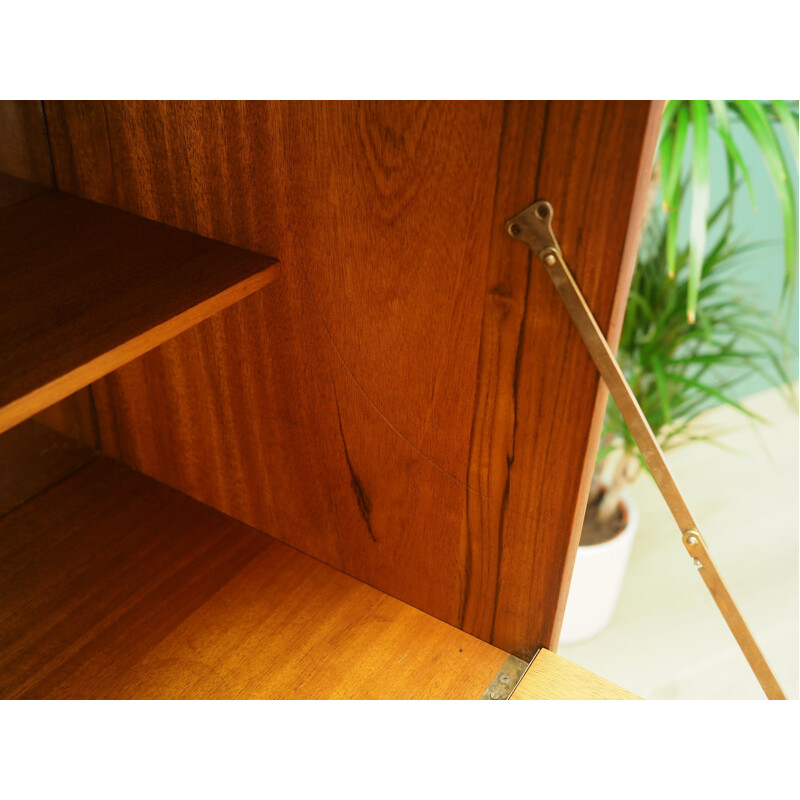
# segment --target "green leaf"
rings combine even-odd
[[[785,101],[779,100],[772,101],[773,108],[777,116],[780,120],[787,137],[796,165],[798,164],[798,152],[799,148],[798,139],[798,117],[791,112]]]
[[[732,205],[733,195],[742,183],[739,180],[735,181],[731,190],[731,196],[728,197],[722,200],[714,210],[709,217],[708,224],[709,229],[713,225],[727,208]],[[729,235],[730,231],[727,232]]]
[[[796,199],[794,189],[789,179],[789,168],[782,149],[762,106],[754,101],[736,101],[736,108],[740,116],[756,140],[771,176],[779,202],[784,230],[784,246],[785,264],[783,294],[784,303],[789,300],[795,285],[797,265],[797,220]]]
[[[654,355],[650,362],[653,370],[657,388],[665,423],[669,425],[672,421],[669,400],[664,372],[661,365],[660,359]]]
[[[672,121],[683,102],[678,100],[668,100],[665,104],[659,131],[659,137],[657,149],[660,149],[661,143],[666,133],[670,126]]]
[[[666,264],[668,277],[673,280],[677,271],[677,243],[679,219],[679,210],[682,193],[679,187],[677,196],[674,200],[675,210],[669,214],[667,218],[666,237]]]
[[[689,111],[685,104],[681,104],[677,110],[674,134],[664,140],[665,149],[661,161],[663,207],[669,216],[669,222],[667,234],[667,258],[668,274],[672,277],[675,273],[675,257],[679,217],[681,190],[681,179],[684,153],[690,119]]]
[[[717,130],[724,142],[730,159],[738,166],[746,182],[753,207],[757,207],[752,180],[743,158],[732,137],[728,107],[725,101],[713,100],[710,103],[719,126]],[[732,166],[730,163],[729,170],[731,200],[736,187]]]
[[[691,356],[680,358],[674,358],[669,361],[670,365],[681,364],[688,364],[707,363],[714,364],[729,360],[741,360],[747,362],[753,359],[766,358],[766,354],[762,352],[732,352],[728,353],[720,352],[722,353],[704,354],[696,354]]]
[[[692,120],[694,124],[694,141],[692,171],[692,197],[690,225],[689,278],[687,301],[687,319],[693,324],[696,318],[697,300],[704,259],[707,230],[707,219],[710,201],[710,164],[708,134],[708,119],[706,101],[692,100]]]
[[[690,114],[686,106],[682,105],[678,111],[675,126],[674,134],[671,138],[667,161],[662,160],[662,174],[664,202],[668,210],[676,210],[675,199],[680,183],[686,141],[690,120]]]
[[[688,323],[686,313],[689,278],[689,247],[680,247],[675,252],[676,275],[671,281],[666,274],[667,228],[670,220],[657,212],[651,216],[637,260],[618,352],[620,363],[643,410],[663,447],[675,447],[692,438],[700,442],[709,432],[696,420],[704,411],[721,402],[730,405],[753,419],[734,394],[745,379],[754,374],[763,375],[772,385],[783,386],[791,378],[784,366],[791,363],[782,347],[786,339],[773,319],[751,302],[752,287],[736,282],[736,270],[762,248],[758,243],[736,244],[731,229],[725,225],[714,237],[704,260],[698,300],[698,318],[694,326]],[[621,449],[634,456],[637,447],[613,403],[609,403],[604,430],[613,433]],[[709,227],[727,207],[725,200],[708,217]]]
[[[665,375],[671,380],[674,380],[696,389],[704,394],[714,398],[727,405],[731,406],[747,416],[758,421],[764,421],[762,417],[754,412],[748,409],[730,397],[725,395],[719,390],[688,377],[665,371]]]
[[[670,192],[668,186],[669,182],[667,178],[672,173],[675,136],[673,129],[667,129],[664,134],[659,146],[658,154],[660,166],[661,178],[662,200],[662,209],[669,214],[670,202]]]

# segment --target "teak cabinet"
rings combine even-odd
[[[2,252],[0,327],[0,468],[0,697],[480,697],[510,653],[528,662],[541,647],[555,651],[606,398],[597,374],[542,268],[505,233],[505,221],[537,198],[552,202],[559,239],[597,319],[615,344],[622,321],[660,117],[660,104],[647,102],[31,102],[0,103],[0,245]]]

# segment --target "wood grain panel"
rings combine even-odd
[[[464,388],[475,384],[485,279],[502,114],[502,104],[381,103],[313,104],[293,109],[288,135],[295,141],[307,140],[291,157],[290,219],[303,219],[311,209],[324,208],[325,232],[294,243],[331,343],[369,400],[404,439],[457,479],[466,482],[468,439],[474,396]],[[337,157],[332,168],[320,169],[320,160],[305,158],[305,152],[323,153],[333,145]]]
[[[72,438],[64,435],[35,420],[28,420],[0,435],[0,515],[4,514],[68,475],[76,471],[95,457],[95,451]]]
[[[629,218],[650,166],[645,136],[653,124],[650,103],[127,103],[45,104],[57,175],[63,189],[281,259],[286,277],[274,291],[250,298],[95,386],[103,448],[110,454],[444,620],[526,658],[541,644],[555,644],[591,445],[598,393],[597,376],[543,272],[532,267],[525,248],[505,237],[503,221],[545,193],[556,207],[559,236],[597,316],[606,327],[620,286],[620,262],[630,245]]]
[[[469,103],[116,103],[46,104],[64,190],[266,254],[280,252],[296,269],[288,291],[312,294],[311,314],[321,313],[331,343],[378,410],[417,449],[464,482],[468,441],[451,433],[469,427],[473,395],[462,388],[473,383],[478,356],[473,343],[479,335],[487,239],[503,104]],[[409,341],[425,342],[425,355],[407,345]]]
[[[0,208],[15,204],[49,192],[47,188],[35,183],[17,178],[6,173],[0,173]]]
[[[65,398],[35,415],[34,419],[63,435],[82,443],[93,449],[99,449],[100,445],[95,426],[93,404],[90,386]]]
[[[0,618],[0,695],[4,698],[243,698],[286,699],[365,698],[479,698],[506,658],[507,654],[384,594],[119,464],[101,458],[0,521],[0,592],[4,598]]]
[[[41,100],[1,100],[0,105],[0,172],[7,173],[17,178],[51,188],[52,173]]]
[[[0,253],[4,262],[0,276],[0,373],[4,376],[0,396],[0,431],[6,430],[182,331],[275,280],[280,271],[274,260],[64,194],[50,193],[0,211]]]
[[[616,290],[611,300],[610,310],[604,332],[612,350],[616,353],[621,333],[634,269],[645,217],[648,212],[648,195],[651,187],[650,176],[656,152],[664,101],[654,101],[649,104],[648,118],[641,147],[637,181],[634,183],[628,229],[624,242],[616,284]],[[562,574],[556,606],[556,612],[550,637],[551,647],[555,647],[560,633],[576,556],[580,540],[580,536],[608,400],[608,388],[600,379],[597,386],[593,410],[572,524],[572,535],[562,567]],[[628,140],[637,136],[628,131]]]
[[[0,101],[0,208],[26,200],[44,193],[52,188],[52,169],[41,101]],[[78,440],[92,448],[100,445],[95,440],[93,425],[91,421],[92,408],[89,390],[82,390],[80,398],[67,398],[64,403],[47,409],[40,421],[60,432]]]
[[[542,109],[536,104],[508,103],[500,162],[492,247],[487,275],[487,301],[471,449],[470,483],[481,495],[500,500],[500,507],[488,506],[482,514],[470,494],[475,513],[469,515],[469,560],[483,568],[476,574],[485,587],[465,610],[466,621],[474,614],[494,631],[514,629],[516,620],[530,618],[546,608],[547,629],[538,631],[538,641],[556,644],[573,561],[578,542],[606,396],[597,373],[542,265],[523,247],[509,248],[504,224],[511,208],[524,209],[532,198],[548,199],[555,208],[554,226],[567,259],[602,328],[608,331],[615,318],[617,338],[634,262],[639,229],[633,209],[645,192],[655,145],[659,113],[648,103],[552,102]],[[527,660],[534,654],[530,629],[515,639],[503,638],[504,646]],[[517,583],[521,563],[534,564],[546,579]],[[511,524],[506,509],[512,509],[528,521],[526,525]],[[495,598],[492,610],[476,599],[487,595]]]
[[[511,696],[510,700],[640,700],[638,696],[602,678],[572,662],[543,648],[537,655]]]
[[[418,608],[437,608],[439,619],[455,620],[461,600],[459,561],[440,557],[460,548],[463,488],[387,428],[338,360],[305,360],[317,381],[315,404],[296,402],[268,390],[291,370],[298,356],[292,344],[270,341],[275,317],[266,311],[271,299],[266,291],[249,298],[118,371],[93,387],[100,414],[101,437],[106,451],[170,484],[180,475],[179,489],[191,488],[192,495],[375,586],[391,586],[393,596],[413,597]],[[147,413],[151,423],[137,426],[120,438],[115,420]],[[241,366],[251,353],[261,353],[252,382],[239,380]],[[184,357],[193,351],[195,368],[186,371]],[[277,468],[275,450],[290,456]],[[187,410],[185,400],[190,395],[198,400]],[[321,325],[312,314],[308,325]],[[157,453],[170,453],[169,458],[158,459]],[[414,562],[414,570],[399,567]]]

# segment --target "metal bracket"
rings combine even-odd
[[[553,208],[548,201],[538,201],[507,222],[507,228],[509,235],[513,238],[519,239],[527,243],[537,256],[543,261],[546,249],[560,253],[560,248],[552,228]]]
[[[530,664],[510,654],[482,696],[480,700],[505,700],[509,698],[526,672]]]
[[[507,222],[507,232],[512,238],[526,243],[543,263],[559,295],[639,448],[683,536],[683,541],[718,607],[766,695],[771,699],[786,699],[783,692],[717,571],[690,511],[668,467],[662,450],[612,351],[566,263],[552,227],[554,211],[550,202],[541,199]]]

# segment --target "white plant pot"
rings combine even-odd
[[[568,597],[560,640],[560,644],[573,644],[587,640],[599,634],[610,622],[616,608],[639,520],[638,507],[624,491],[621,496],[624,517],[628,520],[625,528],[613,538],[603,543],[587,546],[579,546]]]

